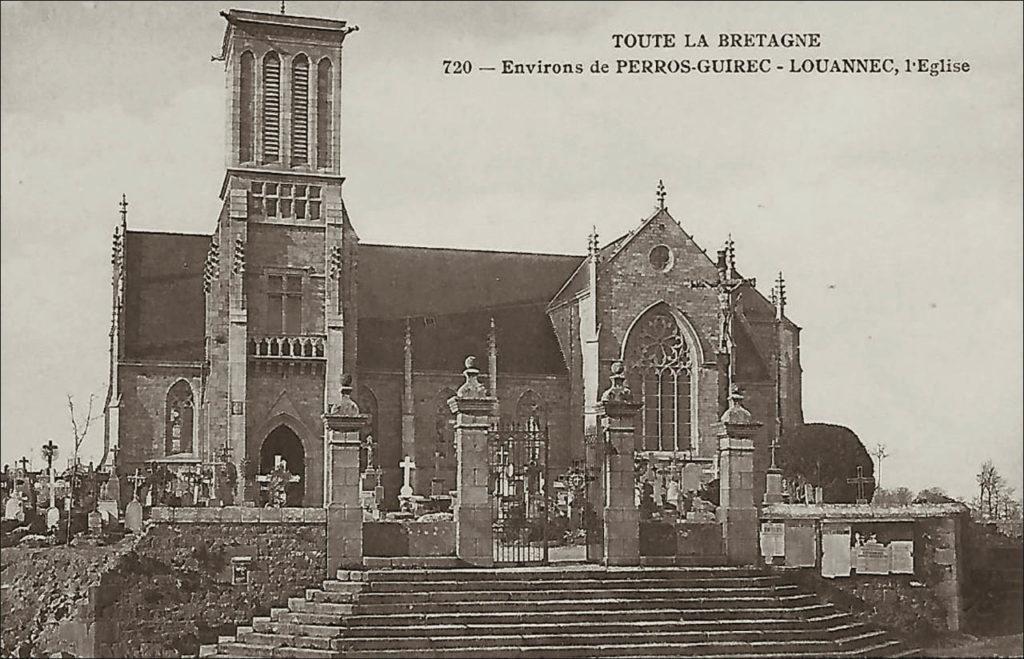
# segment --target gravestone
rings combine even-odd
[[[3,519],[16,519],[22,522],[25,520],[25,514],[21,498],[18,492],[15,492],[8,498],[4,507],[3,514]]]
[[[59,525],[60,517],[60,510],[54,506],[49,508],[48,509],[46,515],[46,524],[48,529],[55,529]],[[69,515],[70,513],[70,506],[69,508]]]
[[[125,527],[129,532],[136,533],[141,533],[143,526],[143,511],[141,503],[137,499],[133,499],[126,508],[125,515]]]
[[[100,512],[95,511],[88,514],[88,530],[90,534],[98,535],[102,532],[104,517]]]
[[[821,531],[822,545],[822,558],[821,573],[823,577],[829,578],[850,576],[851,570],[851,528],[849,524],[822,523]]]
[[[699,464],[690,462],[683,467],[683,484],[682,486],[685,491],[698,491],[701,486],[701,468]]]
[[[762,523],[761,527],[760,540],[761,555],[765,558],[767,563],[772,563],[774,558],[785,556],[785,533],[786,525],[783,523]]]
[[[786,524],[785,535],[785,563],[787,567],[815,567],[817,556],[816,530],[813,523],[790,522]]]
[[[914,574],[913,555],[913,540],[895,540],[889,543],[891,554],[891,572],[898,574]]]

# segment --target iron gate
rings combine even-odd
[[[492,511],[493,545],[493,558],[496,565],[526,565],[547,563],[548,557],[548,497],[547,468],[548,430],[532,423],[525,425],[498,426],[489,432],[489,489]]]

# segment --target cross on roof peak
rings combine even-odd
[[[126,220],[128,203],[126,199],[126,194],[123,193],[121,201],[119,203],[120,212],[122,225],[126,224]]]
[[[667,195],[665,187],[663,180],[659,179],[659,182],[657,188],[656,196],[658,203],[658,208],[661,210],[666,210],[666,205],[665,203]]]

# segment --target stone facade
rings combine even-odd
[[[705,483],[718,476],[718,439],[714,430],[727,390],[721,350],[720,299],[712,284],[721,269],[667,210],[663,194],[656,209],[637,226],[602,247],[593,235],[587,256],[417,248],[361,244],[344,204],[340,133],[342,43],[351,29],[344,21],[229,10],[224,45],[228,135],[221,210],[209,235],[145,234],[120,225],[115,243],[113,351],[117,385],[108,428],[119,444],[121,474],[165,464],[180,471],[230,460],[237,470],[235,501],[263,502],[255,480],[283,458],[299,479],[291,505],[324,506],[325,438],[321,415],[338,400],[342,373],[353,375],[353,396],[369,419],[360,437],[375,439],[374,462],[381,468],[385,509],[397,509],[403,456],[414,459],[413,487],[417,495],[444,494],[456,485],[454,417],[447,408],[465,354],[480,357],[481,378],[499,402],[496,419],[543,424],[550,431],[548,467],[555,477],[584,459],[584,435],[596,431],[598,397],[613,361],[622,359],[642,407],[637,419],[637,452],[644,459],[700,463]],[[765,425],[753,436],[753,473],[764,474],[779,401],[783,429],[801,424],[799,330],[748,282],[734,293],[732,382],[744,390],[748,409]],[[655,316],[670,323],[680,355],[673,368],[680,381],[675,419],[656,432],[673,434],[673,440],[653,451],[646,445],[656,404],[630,360],[645,349],[645,323]],[[186,407],[170,389],[183,379],[191,392]],[[754,501],[761,501],[765,479],[754,477]],[[169,437],[187,426],[192,434],[188,443]]]

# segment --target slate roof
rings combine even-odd
[[[441,316],[489,307],[493,308],[542,301],[546,305],[583,260],[583,256],[366,244],[360,243],[358,255],[358,303],[360,319],[378,319]]]
[[[358,359],[359,369],[402,370],[405,319],[409,317],[413,340],[414,370],[458,371],[466,355],[474,354],[484,362],[491,317],[495,322],[500,373],[565,374],[565,370],[558,344],[545,310],[547,304],[583,260],[583,256],[360,244],[358,267],[359,340]]]
[[[175,362],[200,361],[204,358],[205,306],[203,290],[203,274],[210,237],[205,235],[133,231],[127,231],[125,253],[124,358],[129,361],[146,360]]]

